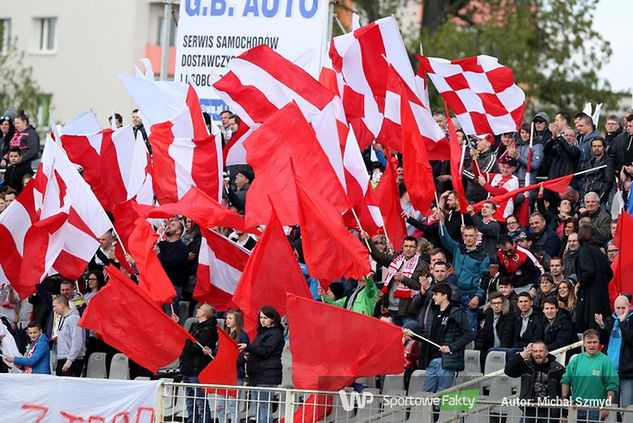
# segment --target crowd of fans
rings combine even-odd
[[[332,282],[326,291],[311,277],[303,261],[300,228],[289,228],[289,237],[314,299],[385,320],[403,327],[405,350],[405,378],[417,369],[427,369],[425,390],[435,392],[453,386],[456,373],[464,369],[464,351],[469,344],[482,353],[482,364],[490,351],[506,351],[509,359],[517,354],[526,361],[576,342],[580,332],[589,338],[600,330],[602,343],[609,344],[608,357],[623,382],[633,380],[628,363],[619,365],[623,357],[633,355],[633,327],[629,321],[628,301],[624,312],[611,313],[607,286],[612,277],[611,265],[619,251],[613,240],[620,208],[625,207],[633,173],[633,111],[622,119],[609,115],[602,132],[587,114],[557,113],[553,122],[546,113],[538,113],[516,133],[471,137],[457,131],[463,145],[463,183],[469,207],[461,214],[447,161],[432,162],[438,197],[429,216],[420,215],[410,204],[401,166],[397,173],[407,234],[399,252],[382,233],[371,236],[360,228],[352,228],[369,248],[373,271],[363,280],[344,279]],[[49,358],[51,347],[55,350],[57,375],[80,376],[84,371],[84,361],[92,352],[116,353],[95,334],[78,329],[77,322],[86,305],[107,281],[102,270],[109,264],[120,265],[115,258],[116,239],[110,231],[100,237],[100,247],[81,280],[68,281],[56,276],[47,278],[30,298],[19,299],[9,285],[0,286],[0,313],[7,332],[15,337],[18,354],[4,362],[37,373],[50,373]],[[208,304],[194,311],[199,320],[190,330],[205,348],[188,342],[181,358],[181,371],[186,381],[195,382],[217,340],[214,324],[216,317],[225,317],[227,333],[238,342],[243,353],[238,364],[240,381],[264,387],[281,383],[282,323],[275,309],[262,309],[258,337],[250,342],[243,330],[243,318],[239,309],[219,314]],[[194,314],[193,296],[201,235],[196,223],[183,216],[163,221],[157,230],[162,237],[155,250],[178,293],[173,310],[178,310],[179,300],[189,300]],[[39,153],[31,154],[35,132],[24,114],[0,117],[3,150],[1,166],[6,166],[0,212],[9,204],[31,176],[30,165]],[[225,204],[243,213],[250,184],[257,175],[246,165],[228,167],[225,180]],[[574,178],[566,192],[559,194],[540,187],[499,204],[488,200],[532,183],[589,170]],[[373,186],[379,182],[387,159],[379,143],[363,153]],[[250,251],[256,246],[256,235],[220,228],[227,237]],[[225,142],[239,129],[239,118],[225,111],[220,122]],[[613,327],[617,327],[624,339],[612,347]],[[433,115],[440,126],[446,131],[446,117],[441,112]],[[148,373],[131,363],[132,377]],[[633,404],[633,382],[626,393]],[[472,204],[485,202],[478,212]],[[513,374],[522,375],[515,362]],[[420,335],[442,347],[421,340]]]

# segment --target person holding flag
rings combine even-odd
[[[256,387],[273,387],[279,385],[282,381],[282,367],[281,358],[285,344],[284,337],[284,331],[279,313],[276,309],[270,306],[263,306],[259,312],[257,335],[251,344],[238,343],[239,351],[247,353],[247,371],[250,385]],[[273,398],[270,390],[256,392],[257,411],[256,418],[257,423],[272,423],[272,404]]]
[[[499,196],[518,189],[520,185],[519,180],[514,174],[518,167],[518,162],[515,158],[505,155],[499,161],[499,173],[479,174],[475,181],[493,196]],[[497,206],[494,216],[495,220],[499,221],[503,221],[514,212],[514,203],[508,199]]]
[[[188,339],[184,346],[180,359],[180,369],[183,376],[183,382],[188,383],[199,383],[198,374],[209,364],[213,358],[211,352],[218,340],[218,336],[216,327],[217,323],[215,316],[216,312],[212,305],[206,304],[202,304],[198,309],[196,313],[197,322],[192,325],[189,332],[197,341],[197,344]],[[188,419],[187,423],[197,423],[211,420],[210,409],[203,389],[187,387],[186,392],[186,403]]]

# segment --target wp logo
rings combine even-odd
[[[356,392],[347,392],[343,390],[338,390],[339,396],[343,409],[348,412],[352,411],[356,406],[360,409],[365,408],[365,406],[371,404],[375,398],[371,392],[364,392],[360,393]]]

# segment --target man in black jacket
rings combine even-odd
[[[180,369],[183,376],[183,382],[188,383],[199,383],[198,375],[212,361],[211,352],[218,340],[218,336],[216,326],[215,310],[210,304],[204,304],[198,308],[196,315],[198,321],[191,326],[189,332],[203,347],[189,340],[187,340],[180,358]],[[187,387],[186,392],[186,404],[188,417],[187,422],[194,423],[206,421],[210,421],[211,417],[209,406],[203,389]]]
[[[12,187],[19,194],[23,188],[23,179],[25,175],[33,175],[30,164],[22,161],[22,152],[19,147],[12,147],[9,149],[8,156],[9,164],[6,169],[4,179],[0,185]]]
[[[543,338],[543,333],[544,327],[543,316],[540,310],[533,308],[533,303],[530,294],[526,292],[519,293],[517,305],[521,313],[516,318],[514,340],[513,348],[524,348],[531,343],[535,341]]]
[[[555,294],[545,297],[542,301],[544,329],[544,335],[543,339],[547,346],[548,350],[552,351],[573,343],[577,341],[577,336],[572,323],[571,316],[568,311],[559,309],[558,300]]]
[[[526,349],[511,356],[506,363],[504,371],[508,377],[521,377],[520,399],[529,401],[538,404],[539,399],[543,399],[560,397],[561,393],[560,381],[565,371],[565,367],[558,363],[553,355],[549,354],[547,346],[543,341],[538,340],[528,345]],[[558,421],[561,409],[551,408],[524,407],[524,416],[533,418],[525,421],[536,423],[545,423],[551,421]]]
[[[483,367],[488,350],[492,348],[511,348],[514,341],[514,330],[516,318],[510,309],[510,305],[509,300],[505,298],[503,294],[499,292],[495,292],[490,295],[489,305],[491,306],[485,310],[483,324],[479,330],[475,344],[475,349],[481,351],[483,357],[481,361]]]
[[[425,392],[437,392],[447,389],[452,386],[457,372],[464,370],[464,351],[467,344],[475,337],[463,307],[458,303],[450,301],[452,290],[449,284],[441,283],[431,287],[434,306],[428,316],[422,335],[437,344],[441,345],[440,349],[424,341],[421,348],[420,362],[421,368],[426,368],[426,377],[423,388]],[[413,332],[409,329],[404,329],[403,334],[411,338]]]
[[[166,274],[172,283],[176,291],[176,295],[173,301],[173,310],[177,311],[183,288],[187,285],[189,274],[188,253],[188,248],[181,239],[184,229],[184,225],[177,219],[171,219],[168,223],[164,234],[166,239],[157,243],[154,250],[158,257]]]

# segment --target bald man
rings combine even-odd
[[[614,308],[615,312],[610,316],[606,318],[599,314],[595,314],[595,320],[599,327],[601,340],[603,342],[607,341],[605,349],[603,351],[611,360],[618,373],[620,380],[620,406],[625,408],[633,403],[633,323],[631,306],[630,301],[625,295],[619,295],[614,302]]]

